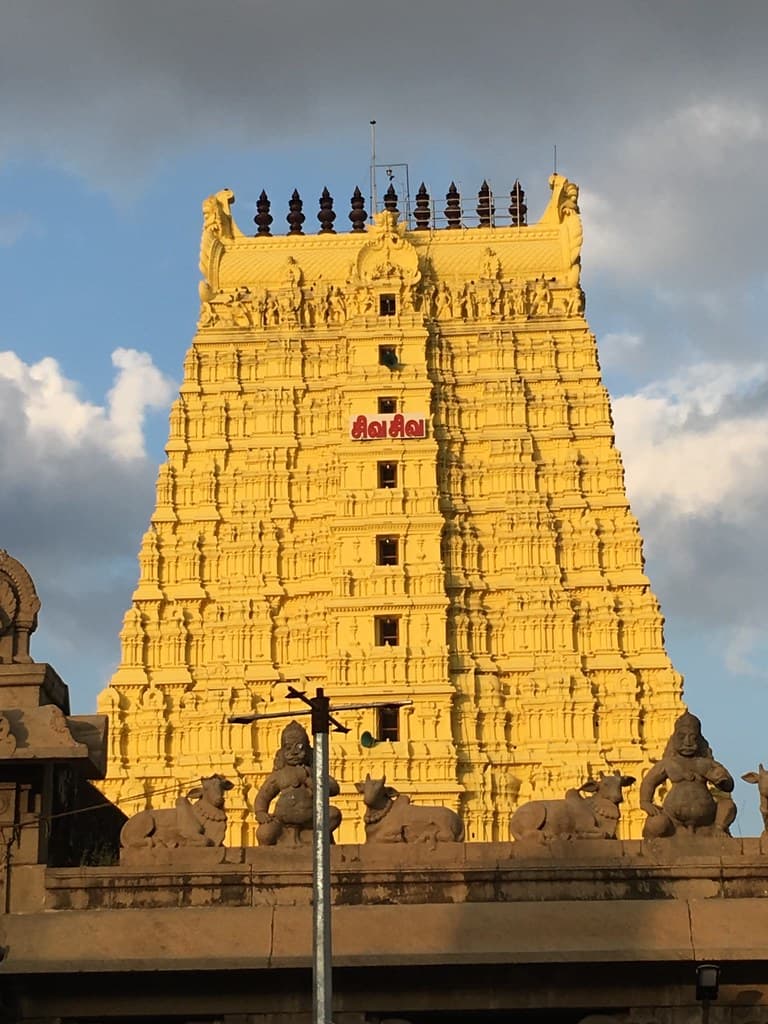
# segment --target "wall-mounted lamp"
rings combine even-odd
[[[696,999],[700,1001],[713,1001],[718,999],[720,968],[718,965],[710,964],[699,964],[696,968]]]

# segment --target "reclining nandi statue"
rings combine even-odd
[[[462,842],[464,838],[464,828],[460,817],[449,808],[438,806],[420,806],[411,804],[409,797],[386,785],[385,775],[378,779],[372,779],[368,773],[364,781],[356,784],[357,791],[362,794],[366,809],[364,820],[367,843],[427,843],[434,847],[439,842]]]

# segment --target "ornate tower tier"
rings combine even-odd
[[[122,629],[122,660],[99,704],[111,716],[108,794],[113,799],[166,804],[202,775],[221,772],[237,783],[228,800],[232,843],[254,842],[253,798],[278,746],[283,720],[229,726],[231,713],[290,711],[285,684],[323,686],[330,695],[354,701],[411,700],[401,711],[348,712],[349,735],[332,737],[332,773],[341,783],[342,840],[361,839],[361,807],[353,785],[370,771],[419,799],[460,810],[469,840],[507,839],[511,813],[519,801],[558,795],[597,771],[618,768],[637,777],[661,751],[681,708],[681,681],[664,651],[660,609],[643,570],[641,537],[624,492],[623,473],[579,282],[581,234],[577,186],[554,174],[551,200],[538,224],[525,226],[520,186],[513,227],[493,227],[489,195],[478,208],[481,227],[461,229],[456,188],[449,193],[448,230],[430,229],[426,194],[419,194],[413,231],[400,221],[391,196],[366,230],[362,198],[355,192],[350,234],[334,233],[331,197],[324,194],[320,234],[304,236],[295,194],[286,237],[270,236],[269,199],[260,197],[257,237],[245,237],[231,219],[231,191],[206,199],[201,252],[201,317],[171,416],[168,460],[159,470],[156,507],[139,553],[140,579]],[[624,834],[639,836],[642,819],[630,790]],[[383,741],[370,749],[359,744],[364,730]]]

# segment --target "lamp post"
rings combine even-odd
[[[396,708],[412,704],[411,700],[344,704],[331,708],[330,698],[325,695],[323,688],[317,688],[313,698],[289,685],[287,697],[301,700],[309,710],[293,712],[280,712],[230,716],[227,720],[233,724],[249,724],[259,719],[293,718],[299,715],[311,715],[311,729],[313,740],[313,1015],[313,1024],[332,1024],[332,943],[331,920],[329,801],[329,736],[331,725],[338,732],[346,733],[350,730],[335,719],[332,712],[367,709],[379,707]]]
[[[720,969],[719,965],[708,963],[697,964],[696,971],[696,999],[702,1003],[702,1024],[708,1024],[709,1018],[710,1002],[718,999],[720,979]]]

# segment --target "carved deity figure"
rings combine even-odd
[[[254,802],[255,816],[259,824],[256,834],[258,845],[297,845],[311,841],[313,818],[312,750],[307,733],[299,723],[292,721],[282,732],[280,748],[275,756],[273,770],[261,786]],[[332,834],[341,823],[341,813],[336,807],[329,807],[329,827]],[[339,795],[339,784],[329,776],[329,796]],[[274,808],[270,811],[270,804],[277,798]]]
[[[13,756],[16,750],[17,745],[17,741],[11,730],[10,722],[4,715],[0,714],[0,758]]]
[[[295,325],[298,321],[298,302],[292,292],[282,292],[278,298],[278,306],[280,322],[285,325]]]
[[[565,311],[567,315],[583,315],[585,308],[585,303],[584,294],[581,288],[577,286],[571,290],[566,301]]]
[[[461,300],[461,315],[466,319],[475,319],[478,314],[478,306],[477,293],[474,282],[471,281],[466,283]]]
[[[232,321],[235,327],[249,328],[252,324],[251,315],[251,303],[252,297],[249,289],[245,284],[237,288],[233,294],[231,304]]]
[[[528,313],[528,297],[527,286],[524,285],[513,288],[509,296],[508,303],[508,315],[516,317],[526,317]]]
[[[768,771],[760,762],[757,772],[749,771],[740,777],[746,782],[757,785],[760,798],[760,810],[764,826],[764,835],[768,835]]]
[[[275,296],[269,296],[266,302],[266,312],[265,317],[267,326],[277,326],[280,322],[280,311],[278,301]]]
[[[343,324],[346,319],[346,306],[344,296],[338,287],[331,286],[328,293],[327,300],[327,322],[338,325]]]
[[[304,299],[301,287],[303,280],[303,273],[293,256],[289,256],[286,263],[284,275],[284,287],[279,302],[281,321],[293,324],[302,322],[302,307]]]
[[[450,290],[448,286],[445,282],[441,282],[438,287],[435,299],[435,319],[440,320],[450,319],[452,313],[452,298]]]
[[[303,299],[303,322],[305,326],[312,327],[316,326],[317,310],[313,289],[309,289]]]
[[[214,291],[206,280],[200,280],[198,283],[198,288],[201,305],[198,326],[201,329],[207,327],[215,326],[219,318],[212,301],[215,295]]]
[[[284,279],[287,287],[292,290],[298,289],[302,282],[303,278],[303,274],[294,257],[289,256],[286,263]]]
[[[371,287],[364,287],[359,289],[355,297],[356,307],[357,314],[362,316],[371,315],[375,312],[375,297]]]
[[[677,834],[729,835],[729,827],[736,815],[736,806],[730,796],[713,797],[712,788],[727,795],[734,789],[734,780],[728,771],[713,758],[711,749],[702,734],[700,720],[686,711],[676,721],[673,733],[660,760],[646,774],[640,787],[640,806],[648,815],[643,832],[644,838],[668,837]],[[667,782],[671,785],[661,806],[653,804],[655,789]]]
[[[268,297],[266,291],[263,290],[260,294],[256,295],[253,300],[253,308],[254,312],[253,317],[254,321],[254,325],[262,327],[266,326],[267,299]]]
[[[480,272],[481,278],[490,279],[498,279],[501,271],[501,266],[499,258],[495,252],[490,248],[484,249]]]
[[[548,281],[543,276],[535,281],[532,294],[530,300],[530,313],[534,316],[541,316],[550,314],[552,303],[552,293]]]

